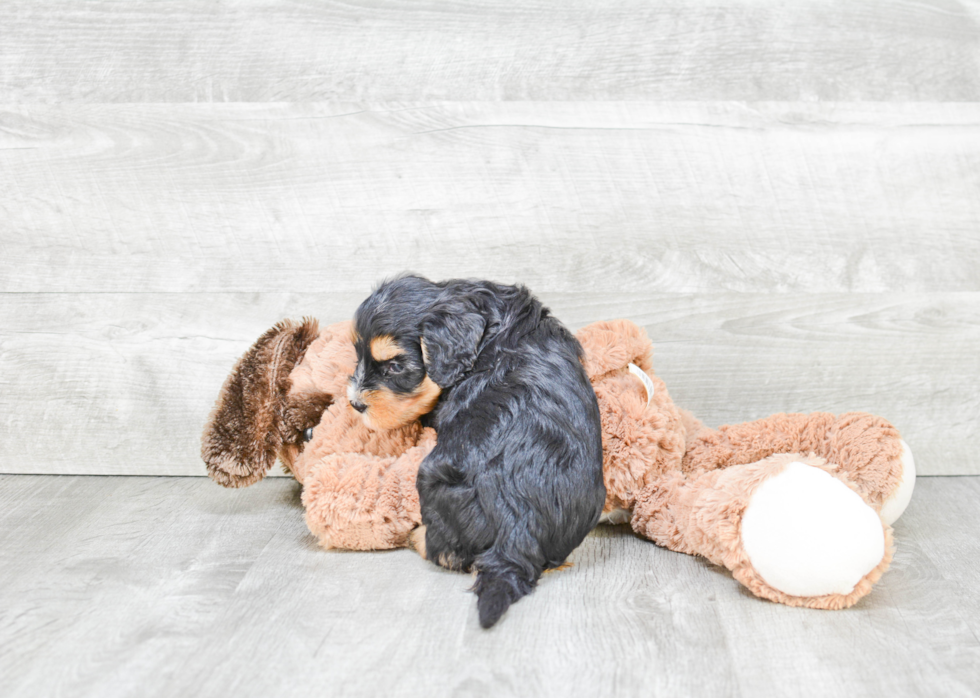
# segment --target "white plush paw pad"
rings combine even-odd
[[[861,579],[880,563],[885,553],[884,531],[878,514],[842,482],[820,469],[793,461],[779,474],[766,480],[754,493],[743,516],[741,530],[743,546],[754,568],[770,586],[792,596],[816,596],[850,593]]]
[[[902,444],[903,449],[902,458],[903,471],[901,483],[889,497],[884,501],[880,513],[882,520],[890,525],[897,521],[905,510],[911,498],[915,483],[916,474],[913,456],[909,447],[903,439]]]
[[[608,512],[604,512],[600,517],[599,523],[614,525],[629,523],[631,519],[631,512],[625,509],[618,508]]]

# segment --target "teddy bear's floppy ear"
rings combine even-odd
[[[317,321],[306,317],[301,323],[286,319],[264,333],[238,361],[223,386],[203,432],[201,453],[211,478],[225,487],[244,487],[262,479],[273,465],[286,437],[286,397],[290,387],[290,373],[319,333]]]
[[[630,321],[625,319],[619,320],[595,322],[581,329],[575,335],[582,345],[585,355],[584,365],[590,380],[594,381],[606,373],[626,368],[631,362],[643,371],[651,372],[653,368],[652,360],[653,350],[652,343],[644,329]]]

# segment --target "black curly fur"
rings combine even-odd
[[[602,472],[601,424],[596,397],[581,363],[582,349],[575,337],[525,288],[472,280],[456,280],[434,283],[417,276],[405,276],[383,283],[358,308],[355,319],[360,376],[370,372],[368,343],[372,337],[392,336],[405,351],[408,362],[425,356],[421,369],[413,363],[412,381],[420,381],[427,375],[443,390],[437,405],[424,421],[437,428],[438,444],[421,465],[417,479],[428,559],[450,568],[477,570],[476,591],[481,626],[490,628],[512,604],[532,591],[544,570],[561,565],[599,520],[605,497]]]

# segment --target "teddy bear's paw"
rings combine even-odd
[[[600,517],[599,522],[601,524],[617,525],[622,524],[629,524],[633,513],[628,510],[623,508],[617,508],[607,512],[603,512]]]
[[[880,513],[882,520],[889,525],[893,524],[902,514],[910,501],[914,488],[916,475],[914,459],[908,444],[903,440],[901,440],[903,450],[901,459],[903,467],[902,479],[899,485],[891,495],[883,502]]]
[[[850,593],[862,578],[880,564],[886,553],[885,532],[879,515],[845,484],[823,470],[793,461],[781,472],[762,483],[751,497],[742,518],[741,527],[742,545],[754,568],[767,584],[787,595],[805,597]]]

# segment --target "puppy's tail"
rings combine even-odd
[[[502,560],[489,550],[475,563],[478,573],[473,589],[478,598],[477,605],[480,624],[485,630],[495,624],[512,604],[533,591],[540,573],[523,569],[515,564]]]

